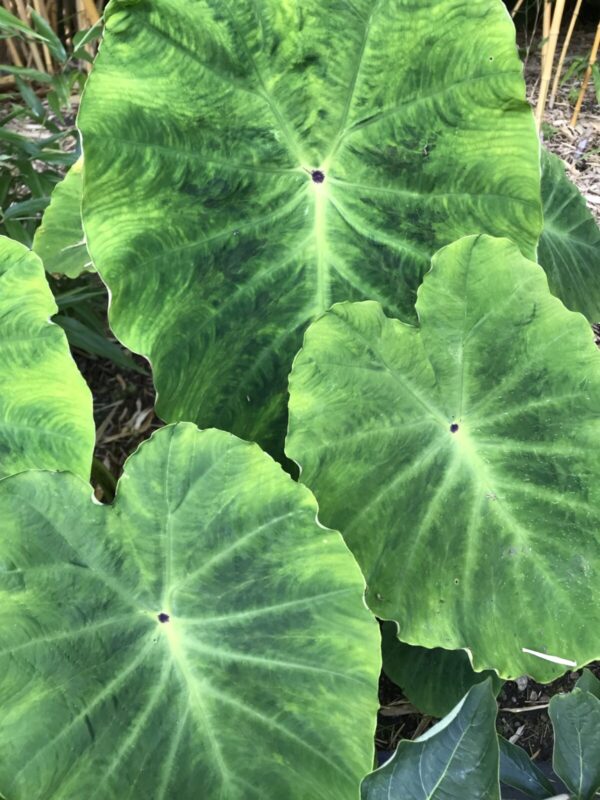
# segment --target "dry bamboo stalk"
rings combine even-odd
[[[510,15],[514,18],[522,6],[524,2],[524,0],[517,0],[517,1]]]
[[[45,70],[45,66],[36,43],[32,41],[28,41],[28,47],[29,51],[37,69],[43,73]],[[22,0],[15,0],[15,2],[18,14],[22,21],[28,24],[30,23],[29,16]]]
[[[549,108],[553,108],[565,59],[566,55],[568,51],[574,29],[582,3],[582,0],[577,0],[569,26],[556,70],[549,102]]]
[[[9,37],[6,41],[7,47],[9,51],[13,65],[19,67],[23,67],[24,63],[13,40]]]
[[[91,26],[95,25],[99,21],[100,15],[93,0],[83,0],[83,4],[85,12]]]
[[[54,72],[51,54],[47,45],[42,44],[42,50],[47,70],[50,74]],[[44,0],[33,0],[35,11],[42,17],[47,20],[47,15]]]
[[[543,120],[548,92],[552,75],[553,67],[557,44],[565,6],[565,0],[556,0],[554,11],[548,36],[546,51],[543,65],[540,88],[536,110],[536,119],[538,130],[540,130]]]
[[[579,95],[572,118],[570,122],[570,127],[575,127],[582,105],[592,72],[592,66],[596,63],[598,52],[600,45],[600,22],[597,28],[588,66],[586,70]]]
[[[542,33],[542,45],[541,54],[542,72],[543,74],[544,65],[546,60],[546,56],[548,48],[548,41],[551,23],[551,6],[552,0],[544,0],[543,10]]]

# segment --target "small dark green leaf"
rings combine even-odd
[[[500,780],[504,784],[520,791],[528,797],[538,800],[546,800],[556,793],[555,789],[547,778],[538,768],[523,749],[499,736],[500,756]]]
[[[574,800],[592,800],[596,791],[600,788],[600,699],[594,694],[576,687],[570,694],[555,695],[550,701],[549,712],[554,731],[554,743],[553,766],[556,773],[574,795]]]
[[[590,692],[600,700],[600,682],[590,670],[586,668],[576,683],[576,687],[582,690]],[[600,730],[599,735],[600,737]]]
[[[489,681],[473,686],[449,715],[416,741],[401,741],[394,755],[387,764],[365,778],[362,787],[362,800],[467,800],[499,800],[499,749],[495,725],[497,706]]]
[[[109,360],[119,367],[142,374],[147,374],[147,370],[141,367],[116,344],[88,327],[80,320],[62,315],[57,315],[54,320],[65,332],[71,346],[82,350],[87,353]]]
[[[494,692],[496,696],[504,684],[493,671],[474,672],[467,653],[463,650],[445,650],[441,648],[430,649],[407,644],[398,639],[396,622],[384,622],[382,626],[382,652],[384,673],[400,687],[411,702],[421,711],[432,716],[440,718],[449,713],[472,686],[489,678]]]
[[[54,57],[58,62],[63,63],[67,61],[68,57],[67,53],[60,39],[45,19],[32,8],[31,17],[34,28],[43,39]]]

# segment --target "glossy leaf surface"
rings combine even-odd
[[[402,740],[390,761],[365,779],[362,788],[362,800],[460,800],[480,798],[499,800],[498,759],[498,744],[495,726],[497,706],[488,681],[473,687],[448,716],[416,741]]]
[[[63,274],[71,278],[75,278],[85,271],[93,271],[93,266],[86,245],[81,216],[81,205],[83,181],[82,172],[84,159],[80,158],[69,170],[64,178],[53,190],[50,203],[43,216],[34,238],[33,249],[41,258],[47,271],[54,274]]]
[[[113,507],[92,503],[89,487],[71,475],[29,472],[0,482],[1,638],[0,785],[10,800],[137,800],[141,798],[191,800],[306,800],[345,800],[358,796],[361,777],[371,768],[380,660],[378,627],[364,605],[362,576],[340,536],[317,525],[315,499],[254,445],[217,430],[200,432],[191,424],[163,428],[127,462]]]
[[[382,656],[384,673],[399,687],[414,706],[424,713],[439,718],[443,717],[451,711],[472,686],[489,678],[495,695],[499,692],[503,682],[491,671],[476,672],[472,669],[468,655],[464,650],[451,651],[440,648],[430,649],[407,644],[399,640],[396,633],[397,625],[393,622],[384,622],[382,626]]]
[[[547,273],[551,290],[572,310],[581,312],[592,322],[600,322],[600,229],[588,208],[584,198],[577,188],[567,177],[564,165],[560,158],[542,148],[542,194],[544,214],[544,226],[538,249],[538,260]]]
[[[549,712],[554,731],[554,743],[553,766],[556,773],[574,795],[574,800],[591,800],[600,788],[600,700],[595,694],[576,687],[570,694],[555,695],[550,701]]]
[[[57,309],[40,259],[23,245],[0,236],[0,478],[27,469],[51,469],[68,470],[89,479],[95,435],[91,395],[71,356],[65,335],[61,328],[49,320]]]
[[[310,327],[290,378],[290,426],[286,453],[302,467],[301,479],[316,493],[323,523],[342,531],[366,575],[368,604],[380,618],[397,620],[402,641],[423,646],[471,650],[475,670],[496,668],[503,679],[528,674],[543,682],[599,656],[600,490],[600,357],[587,322],[550,294],[543,269],[523,258],[510,241],[470,236],[439,252],[419,292],[419,328],[386,317],[378,303],[339,304]]]
[[[93,261],[112,292],[111,326],[124,345],[151,358],[159,395],[158,412],[166,420],[192,419],[202,426],[214,425],[255,440],[282,440],[287,375],[307,323],[337,300],[376,299],[392,314],[413,319],[415,291],[435,249],[466,233],[507,235],[533,258],[541,227],[538,146],[515,45],[514,29],[501,0],[288,0],[144,0],[113,0],[107,13],[105,37],[78,116],[85,150],[84,224]]]

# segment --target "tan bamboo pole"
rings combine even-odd
[[[42,50],[47,70],[50,74],[54,72],[51,54],[47,45],[42,44]],[[34,7],[37,13],[46,20],[48,19],[44,0],[33,0]]]
[[[100,20],[100,15],[93,0],[83,0],[83,4],[87,18],[92,26],[96,24]]]
[[[522,6],[524,2],[524,0],[517,0],[517,1],[510,15],[514,18]]]
[[[13,40],[7,37],[6,42],[12,61],[13,65],[19,67],[23,67],[24,63]]]
[[[45,70],[45,66],[36,43],[32,41],[28,41],[28,48],[37,69],[43,73]],[[19,16],[25,23],[29,24],[30,20],[25,6],[22,0],[15,0],[17,10]]]
[[[543,120],[550,83],[552,76],[553,67],[557,44],[565,6],[565,0],[556,0],[554,11],[552,15],[551,24],[548,36],[546,52],[542,67],[542,73],[536,111],[536,120],[539,131]]]
[[[570,124],[571,127],[575,127],[592,72],[592,66],[596,63],[598,52],[600,45],[600,22],[597,28],[588,66],[586,70],[579,95]]]
[[[561,52],[552,87],[549,103],[549,108],[553,108],[565,59],[569,48],[572,36],[583,0],[577,0],[567,32]]]
[[[542,33],[542,47],[541,51],[542,73],[544,66],[547,52],[551,21],[551,4],[552,0],[544,0],[543,10]]]

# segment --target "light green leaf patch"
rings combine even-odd
[[[361,777],[371,768],[380,663],[378,628],[363,602],[364,580],[339,534],[317,525],[315,499],[254,445],[215,430],[200,432],[191,424],[164,427],[127,462],[113,507],[92,503],[89,486],[69,474],[25,473],[0,482],[0,674],[0,785],[10,800],[78,800],[201,799],[206,800],[348,800],[358,796]]]
[[[415,741],[402,740],[389,762],[366,778],[362,787],[362,800],[464,800],[470,798],[500,799],[498,772],[499,753],[495,727],[497,706],[488,680],[471,688],[468,693],[446,717],[424,735]]]
[[[497,695],[503,683],[493,671],[475,672],[471,666],[468,654],[462,650],[451,651],[440,648],[431,649],[407,644],[398,639],[396,622],[383,622],[382,627],[382,656],[384,672],[403,692],[415,707],[425,714],[440,718],[449,713],[473,685],[490,678],[493,691]]]
[[[581,312],[592,322],[600,322],[600,230],[577,187],[567,178],[564,165],[560,158],[542,148],[542,194],[544,213],[544,226],[538,249],[538,260],[547,273],[551,290],[572,310]]]
[[[71,356],[64,332],[49,319],[57,310],[40,259],[21,244],[0,236],[0,478],[28,469],[69,470],[88,480],[90,473],[95,434],[91,395]]]
[[[379,618],[397,620],[402,641],[421,646],[471,650],[475,670],[494,669],[507,680],[526,673],[543,682],[599,656],[600,604],[598,594],[600,566],[600,422],[600,357],[587,322],[550,294],[543,269],[522,257],[512,243],[484,236],[465,238],[438,253],[420,291],[417,306],[419,328],[386,317],[378,303],[339,304],[310,327],[290,378],[290,424],[286,453],[302,467],[301,479],[316,493],[323,523],[341,530],[367,577],[367,602]]]
[[[34,238],[33,249],[41,258],[48,272],[55,274],[63,274],[71,278],[77,278],[82,272],[94,270],[86,245],[81,216],[83,158],[80,158],[69,170],[66,176],[53,190],[50,203],[43,216]]]
[[[465,234],[482,232],[509,237],[533,258],[541,228],[538,145],[515,44],[514,27],[499,0],[288,0],[148,0],[138,4],[113,0],[107,17],[105,37],[83,99],[79,120],[85,152],[84,225],[93,261],[112,292],[111,324],[124,345],[152,360],[158,394],[158,413],[166,420],[190,419],[281,448],[285,415],[285,380],[307,324],[338,300],[376,299],[393,315],[413,319],[416,290],[435,250]]]

